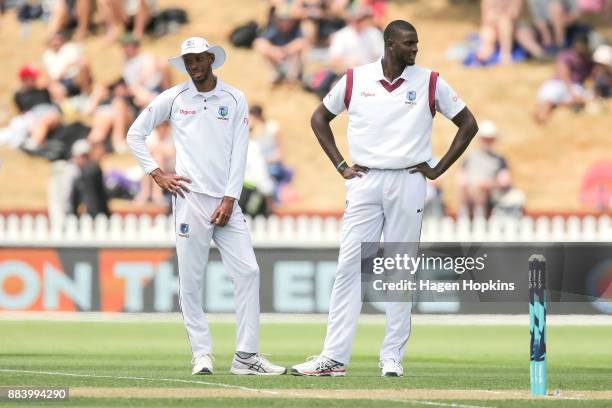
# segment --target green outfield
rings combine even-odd
[[[529,382],[528,327],[504,325],[415,325],[404,364],[406,374],[404,378],[380,378],[377,354],[384,328],[381,324],[361,324],[359,329],[347,378],[261,377],[239,377],[228,374],[234,343],[234,325],[229,323],[211,323],[215,347],[215,376],[190,376],[190,358],[186,332],[180,322],[126,322],[0,321],[0,386],[70,387],[70,402],[51,406],[201,406],[282,406],[303,407],[317,405],[351,407],[369,406],[530,407],[612,407],[612,326],[550,326],[548,335],[549,390],[560,389],[560,395],[537,399],[528,398]],[[325,331],[325,324],[268,323],[263,325],[261,350],[275,362],[289,366],[319,352]]]

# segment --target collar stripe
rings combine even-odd
[[[392,83],[387,82],[389,81],[384,80],[380,80],[381,85],[390,93],[402,85],[405,81],[403,78],[398,78],[397,80]]]

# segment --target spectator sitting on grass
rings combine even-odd
[[[579,109],[585,104],[585,94],[584,83],[591,76],[594,66],[589,48],[588,39],[586,35],[580,35],[575,37],[572,48],[568,50],[563,51],[557,56],[555,77],[545,82],[541,87],[538,94],[538,103],[536,108],[535,117],[536,122],[540,124],[547,122],[553,110],[559,106],[570,106],[575,109]]]
[[[171,86],[171,79],[167,60],[158,58],[146,52],[142,52],[140,46],[140,40],[131,34],[127,34],[122,37],[121,42],[124,55],[124,61],[122,71],[122,77],[129,89],[130,93],[134,98],[134,104],[141,109],[148,105],[155,96]]]
[[[345,26],[345,22],[341,13],[343,9],[337,5],[338,0],[294,0],[292,6],[301,22],[301,29],[310,47],[327,47],[329,44],[329,39],[332,34]]]
[[[88,137],[88,141],[93,144],[98,143],[104,143],[110,134],[113,151],[121,153],[127,151],[127,144],[125,140],[127,130],[133,121],[139,109],[134,103],[134,98],[122,78],[110,86],[108,89],[103,87],[97,87],[91,99],[101,100],[98,107],[98,102],[92,102],[92,114],[91,129]]]
[[[116,40],[122,33],[125,30],[132,28],[132,35],[140,40],[143,36],[148,24],[151,20],[151,16],[155,6],[155,0],[97,0],[97,5],[107,30],[106,40],[109,44]]]
[[[270,64],[273,70],[273,84],[279,84],[284,81],[292,83],[300,79],[302,73],[303,63],[303,54],[306,44],[306,42],[300,29],[298,20],[293,18],[288,7],[285,6],[277,8],[273,17],[270,26],[253,42],[254,49],[264,56]]]
[[[478,61],[485,63],[491,59],[496,51],[497,46],[499,45],[500,58],[499,59],[501,64],[510,64],[512,61],[512,52],[514,37],[514,27],[516,20],[519,16],[522,5],[522,0],[481,0],[481,13],[480,46],[476,55]]]
[[[509,170],[505,159],[494,151],[494,144],[499,134],[496,125],[490,121],[483,121],[479,126],[480,145],[467,156],[464,161],[457,178],[459,205],[458,217],[468,217],[471,213],[474,218],[487,217],[494,204],[494,195],[503,187],[508,185],[501,181],[509,179],[505,176]]]
[[[87,61],[82,55],[81,46],[73,42],[68,42],[67,32],[58,32],[51,35],[48,41],[49,48],[43,53],[42,60],[46,76],[47,86],[54,102],[61,104],[66,98],[82,94],[90,94],[92,83],[92,75]]]
[[[49,92],[45,88],[37,87],[37,80],[39,76],[39,70],[30,64],[21,67],[18,74],[22,86],[14,95],[14,101],[20,113],[12,119],[7,127],[0,130],[0,145],[5,144],[15,148],[21,146],[27,151],[35,151],[45,140],[49,132],[59,126],[61,122],[61,113],[57,106],[52,103]]]
[[[372,18],[373,12],[369,6],[360,6],[350,8],[347,20],[347,26],[338,31],[332,35],[329,53],[331,66],[336,72],[341,73],[345,72],[347,68],[358,66],[373,62],[382,56],[384,45],[383,36],[380,30],[374,26]]]
[[[110,134],[113,148],[116,152],[123,152],[127,150],[127,144],[125,140],[127,130],[138,113],[142,109],[157,95],[170,86],[170,75],[167,62],[140,51],[140,41],[130,34],[126,34],[121,41],[125,58],[122,73],[122,78],[113,84],[109,88],[97,87],[88,103],[88,111],[93,113],[92,127],[88,140],[92,143],[103,142]]]
[[[529,0],[529,7],[538,36],[545,50],[551,54],[565,48],[567,28],[576,22],[580,15],[580,11],[576,0]]]
[[[56,0],[51,2],[42,2],[52,4],[50,12],[48,27],[51,34],[61,31],[75,29],[73,37],[73,41],[81,41],[86,37],[90,24],[93,11],[93,0]]]
[[[146,139],[146,143],[155,161],[165,173],[174,173],[176,152],[171,133],[171,127],[166,121],[158,126],[152,134]],[[153,180],[148,174],[143,174],[140,184],[140,190],[134,200],[137,205],[141,206],[150,201],[159,206],[167,206],[169,203],[162,190]]]
[[[258,142],[268,170],[269,175],[274,179],[276,185],[275,190],[275,196],[278,191],[278,185],[289,183],[291,180],[293,172],[283,164],[283,152],[278,140],[279,126],[278,122],[268,119],[264,115],[263,108],[259,105],[253,105],[250,109],[250,114],[249,123],[253,140]]]
[[[593,55],[593,60],[595,64],[594,73],[595,97],[601,99],[612,97],[612,45],[601,44],[595,51]]]

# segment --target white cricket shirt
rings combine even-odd
[[[228,196],[238,199],[242,190],[248,146],[248,107],[246,98],[243,92],[217,79],[217,84],[214,90],[205,93],[199,92],[190,79],[161,93],[142,111],[128,131],[127,142],[145,172],[149,173],[159,167],[151,155],[145,144],[145,140],[157,125],[165,121],[170,123],[176,148],[176,174],[190,178],[192,183],[188,185],[190,190],[216,197]]]
[[[330,91],[323,101],[324,106],[332,113],[337,115],[347,108],[349,117],[348,129],[347,133],[350,157],[354,163],[372,168],[385,169],[398,169],[410,167],[432,159],[431,137],[433,118],[437,110],[450,120],[466,106],[449,84],[434,73],[437,78],[432,88],[430,84],[431,70],[414,65],[406,67],[402,73],[394,82],[390,83],[384,77],[381,59],[371,63],[357,67],[352,70],[352,90],[350,79],[347,90],[347,75],[343,76]]]

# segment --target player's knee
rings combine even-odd
[[[241,272],[241,274],[243,279],[258,279],[260,274],[260,270],[257,264],[253,263],[244,268]]]

